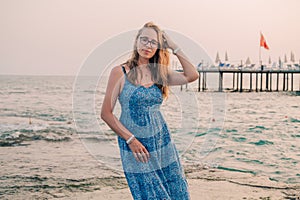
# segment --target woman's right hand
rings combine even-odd
[[[134,139],[129,145],[129,147],[132,151],[135,158],[138,162],[144,162],[144,163],[148,162],[149,158],[150,158],[150,154],[149,153],[142,143],[139,141],[137,140],[139,139],[134,138]]]

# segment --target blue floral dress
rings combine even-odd
[[[166,123],[160,111],[160,107],[163,101],[162,91],[155,84],[147,88],[143,86],[137,86],[128,81],[124,67],[125,81],[124,86],[119,96],[119,100],[122,110],[120,118],[121,123],[144,145],[150,154],[150,158],[148,162],[144,163],[136,161],[132,152],[124,139],[118,136],[118,141],[123,168],[127,181],[133,197],[136,200],[185,200],[190,199],[188,189],[187,182],[182,169],[177,151],[174,144],[171,140],[170,133]]]

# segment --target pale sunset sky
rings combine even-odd
[[[222,60],[227,50],[230,62],[234,63],[244,60],[249,56],[252,63],[258,63],[260,30],[264,35],[270,50],[262,50],[262,57],[265,62],[270,56],[273,61],[278,61],[279,55],[283,61],[285,53],[290,58],[291,50],[295,55],[296,61],[299,62],[300,56],[300,17],[299,12],[300,0],[187,0],[183,1],[175,0],[155,0],[151,1],[135,0],[37,0],[0,0],[0,23],[1,27],[0,36],[0,74],[39,75],[76,75],[82,64],[92,50],[108,39],[123,32],[139,29],[145,22],[152,21],[164,29],[176,31],[188,37],[202,46],[214,61],[218,51]]]

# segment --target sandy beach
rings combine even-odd
[[[27,199],[89,199],[93,200],[100,199],[132,199],[124,177],[122,172],[113,170],[104,166],[88,153],[76,134],[71,136],[71,141],[64,142],[31,141],[20,146],[8,147],[1,147],[0,159],[1,167],[0,199],[6,199],[22,200]],[[197,200],[200,199],[206,200],[217,199],[269,199],[273,200],[282,199],[300,199],[300,184],[287,184],[271,181],[266,177],[237,172],[232,172],[216,169],[208,168],[201,165],[193,166],[185,166],[185,170],[190,188],[191,199]]]

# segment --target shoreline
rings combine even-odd
[[[119,171],[113,171],[102,164],[89,154],[80,140],[77,135],[73,135],[71,141],[49,142],[41,140],[27,142],[28,145],[9,147],[1,147],[1,152],[0,161],[2,168],[0,175],[0,199],[60,199],[64,200],[71,199],[113,199],[132,199],[123,173]],[[198,165],[192,166],[184,166],[191,196],[191,199],[252,199],[300,199],[300,184],[288,184],[271,181],[266,177],[245,173],[228,171],[212,168],[208,168]]]

